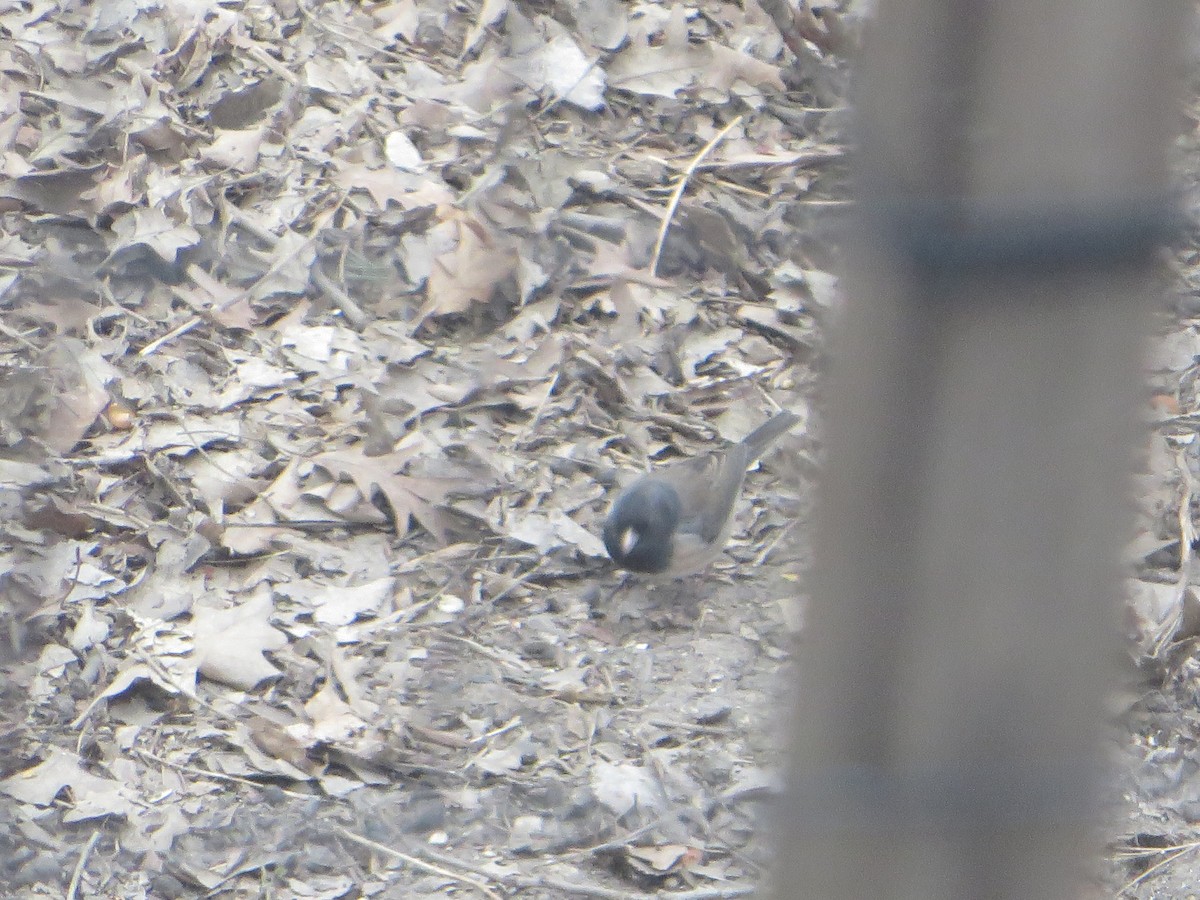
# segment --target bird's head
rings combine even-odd
[[[651,475],[634,483],[620,495],[610,511],[603,530],[603,539],[608,553],[617,565],[630,571],[655,574],[666,571],[671,564],[674,542],[674,535],[679,523],[682,505],[674,486]]]

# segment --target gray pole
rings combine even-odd
[[[1153,303],[1152,262],[1169,220],[1166,160],[1183,11],[1179,3],[1136,4],[1123,0],[883,0],[864,48],[857,175],[860,227],[851,256],[849,307],[836,339],[811,621],[799,651],[799,715],[778,896],[842,900],[871,898],[1056,900],[1077,896],[1082,865],[1098,849],[1091,816],[1097,785],[1102,701],[1110,680],[1121,549],[1130,527],[1129,476],[1141,435],[1135,418],[1144,332]]]

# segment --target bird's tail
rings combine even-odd
[[[758,458],[781,435],[792,428],[801,421],[801,417],[790,412],[784,411],[774,416],[744,438],[742,442],[750,452],[749,463]]]

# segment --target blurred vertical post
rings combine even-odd
[[[859,94],[858,229],[848,281],[850,301],[835,341],[827,448],[809,626],[799,656],[799,711],[778,896],[843,900],[870,898],[1055,898],[1078,896],[1081,870],[1095,847],[1093,807],[1098,787],[1102,706],[1115,644],[1120,555],[1132,517],[1127,492],[1139,436],[1136,408],[1144,332],[1154,301],[1153,262],[1170,220],[1166,160],[1175,99],[1175,65],[1186,12],[1180,3],[1137,4],[1121,0],[882,0],[866,41]]]

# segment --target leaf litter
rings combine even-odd
[[[818,261],[788,248],[787,204],[841,192],[841,136],[820,111],[841,101],[802,68],[840,84],[846,63],[808,44],[798,61],[760,9],[590,2],[555,11],[503,0],[450,8],[438,3],[127,3],[78,8],[43,0],[0,11],[5,78],[2,179],[0,482],[6,504],[5,766],[0,767],[0,880],[11,897],[66,890],[116,897],[255,894],[266,881],[295,896],[443,896],[449,888],[493,896],[636,895],[660,889],[737,897],[754,885],[764,852],[749,805],[719,801],[747,756],[769,766],[768,685],[791,636],[773,602],[800,557],[773,551],[756,580],[726,559],[681,609],[634,585],[635,600],[607,601],[617,586],[597,536],[609,489],[650,458],[704,451],[713,440],[737,439],[777,406],[807,407],[816,352],[797,360],[784,328],[816,332],[802,278],[792,278],[785,322],[770,319],[773,272],[821,272]],[[745,564],[805,517],[807,487],[767,460],[753,478],[780,491],[747,504],[731,553]],[[730,709],[740,725],[719,737],[678,709]],[[769,107],[814,109],[801,129]],[[791,452],[814,453],[814,438],[798,435]]]
[[[757,886],[769,850],[761,823],[782,734],[776,678],[804,615],[795,580],[804,567],[811,475],[819,456],[816,375],[827,325],[840,303],[837,238],[844,198],[844,86],[856,17],[835,12],[778,26],[776,4],[530,3],[178,2],[75,5],[38,0],[1,9],[0,348],[0,487],[5,503],[0,883],[13,898],[70,890],[97,897],[257,896],[261,889],[296,896],[745,896]],[[607,492],[646,464],[741,437],[778,405],[806,414],[811,426],[758,465],[728,555],[678,599],[638,584],[618,589],[597,537]],[[1193,494],[1162,474],[1187,456],[1195,335],[1180,327],[1163,353],[1162,393],[1179,397],[1150,463],[1136,622],[1146,656],[1160,660],[1190,634],[1178,536]]]

